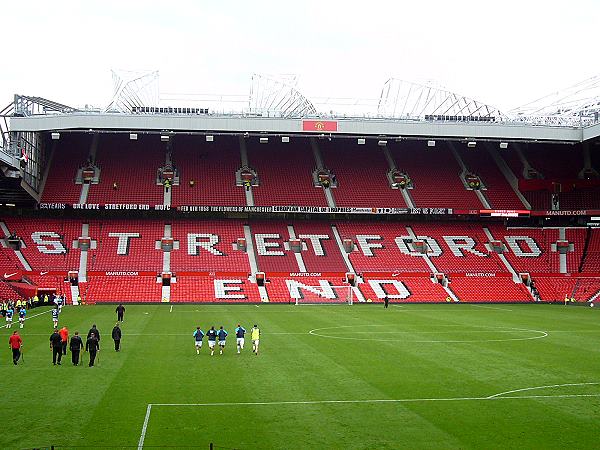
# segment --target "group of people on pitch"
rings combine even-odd
[[[222,326],[216,331],[214,326],[212,326],[205,334],[200,327],[197,327],[193,334],[195,345],[196,353],[199,354],[203,344],[203,339],[206,335],[211,356],[214,355],[215,347],[218,340],[219,354],[223,354],[226,344],[226,340],[228,333]],[[235,329],[237,352],[239,355],[244,348],[246,329],[239,324],[238,323]],[[260,334],[260,330],[256,324],[250,331],[252,343],[252,352],[258,357]]]

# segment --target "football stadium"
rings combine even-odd
[[[590,78],[510,112],[437,86],[389,78],[369,114],[310,98],[291,77],[254,74],[242,107],[224,108],[207,95],[191,103],[180,98],[165,99],[158,89],[158,72],[113,72],[114,94],[106,107],[68,105],[63,99],[17,94],[0,112],[0,298],[4,346],[0,363],[3,394],[1,448],[32,449],[122,448],[275,449],[367,449],[598,448],[600,426],[600,299],[600,77]]]

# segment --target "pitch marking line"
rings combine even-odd
[[[152,408],[160,406],[169,407],[205,407],[248,406],[269,406],[292,405],[359,404],[408,403],[441,402],[464,401],[492,401],[508,399],[556,399],[579,398],[600,397],[600,393],[594,394],[569,394],[547,395],[518,395],[514,396],[506,395],[515,393],[548,388],[553,388],[569,386],[579,386],[600,385],[600,382],[586,382],[584,383],[573,383],[538,386],[507,391],[495,394],[485,397],[467,397],[433,398],[381,399],[347,400],[326,400],[304,401],[283,401],[261,402],[226,402],[204,403],[151,403],[147,405],[146,413],[138,443],[138,450],[142,450],[144,443]]]
[[[469,306],[480,308],[490,309],[494,310],[505,311],[513,311],[512,309],[502,308],[488,306],[472,304],[472,305]]]

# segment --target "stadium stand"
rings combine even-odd
[[[437,142],[435,147],[426,147],[424,142],[418,141],[413,142],[403,141],[397,146],[391,146],[393,155],[397,168],[404,172],[408,173],[414,184],[411,194],[416,207],[442,208],[480,209],[484,207],[473,191],[466,190],[460,178],[461,169],[453,155],[443,142]]]
[[[273,140],[266,144],[260,144],[257,139],[247,139],[246,143],[248,155],[249,165],[257,171],[260,184],[252,189],[255,205],[260,206],[278,205],[291,206],[328,206],[322,187],[314,187],[312,172],[317,168],[308,139],[303,139],[298,141],[292,140],[288,143],[283,143]]]
[[[461,148],[457,150],[463,161],[468,169],[479,176],[486,188],[484,194],[488,200],[492,208],[497,209],[523,209],[524,205],[517,196],[489,153],[483,149],[478,149],[474,150],[470,149]]]
[[[238,139],[234,137],[218,136],[214,142],[206,142],[205,136],[188,136],[182,135],[173,139],[173,163],[179,174],[179,185],[172,187],[171,206],[192,205],[238,206],[246,204],[243,188],[236,185],[235,173],[240,168],[240,152]]]
[[[321,150],[324,165],[334,173],[337,179],[337,187],[332,189],[335,198],[336,206],[371,207],[393,207],[406,208],[406,204],[399,189],[391,189],[388,181],[387,173],[390,169],[383,154],[382,148],[378,146],[376,141],[370,141],[365,145],[358,145],[355,139],[342,139],[341,143],[325,140],[319,140],[318,144]]]
[[[280,221],[255,221],[251,223],[251,228],[254,238],[254,242],[258,267],[259,270],[265,272],[299,272],[300,270],[298,263],[292,251],[286,249],[286,242],[289,242],[290,236],[287,227],[287,223]]]
[[[532,302],[533,298],[525,286],[521,283],[515,283],[511,277],[454,277],[450,283],[450,287],[460,300],[462,302]]]
[[[179,276],[176,283],[172,283],[171,288],[171,301],[178,302],[226,302],[233,303],[248,302],[259,303],[261,300],[258,290],[257,285],[250,282],[242,277],[228,277],[217,279],[206,276]]]
[[[152,205],[163,204],[163,187],[156,184],[158,168],[165,165],[165,145],[154,135],[139,135],[137,140],[130,140],[127,134],[112,135],[108,134],[99,137],[98,151],[95,162],[100,168],[100,183],[90,185],[87,203],[98,204],[145,204]]]
[[[341,254],[330,224],[328,223],[313,221],[309,222],[303,221],[295,221],[293,225],[295,236],[303,241],[306,245],[307,249],[301,253],[307,272],[346,272],[347,268]],[[320,237],[318,240],[314,237],[311,240],[310,236],[316,236]]]
[[[78,168],[82,166],[87,159],[92,139],[91,135],[87,134],[71,133],[64,133],[59,141],[55,141],[56,143],[51,158],[52,158],[48,174],[46,175],[45,186],[42,195],[42,201],[52,203],[78,203],[80,198],[82,184],[75,184],[75,180]]]
[[[92,303],[121,301],[142,302],[160,302],[162,294],[162,285],[156,281],[156,277],[146,276],[123,276],[115,277],[93,276],[88,280],[85,292],[86,303]]]

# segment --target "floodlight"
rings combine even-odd
[[[364,139],[366,138],[358,138],[357,140],[357,144],[360,145],[365,145],[366,140]]]
[[[131,140],[136,140],[138,139],[138,135],[135,133],[130,133],[129,138]]]
[[[281,138],[281,142],[284,143],[289,143],[290,141],[290,140],[289,136],[282,136]]]
[[[475,148],[476,146],[476,142],[474,141],[469,141],[467,144],[468,147],[471,148]]]
[[[430,147],[435,147],[436,143],[436,141],[434,140],[428,140],[427,142],[427,146]]]
[[[268,142],[268,137],[260,137],[259,142],[262,144],[267,144]]]
[[[379,146],[383,147],[387,145],[387,140],[379,140],[378,142],[378,146]]]
[[[162,142],[168,142],[170,138],[168,135],[161,135],[160,139],[161,139]]]
[[[213,142],[214,140],[214,136],[212,135],[206,135],[206,142]]]
[[[508,143],[506,142],[500,142],[499,144],[499,148],[502,149],[507,149],[508,147]]]
[[[59,140],[60,138],[60,133],[56,132],[52,132],[54,133],[51,133],[51,139],[54,140]]]

